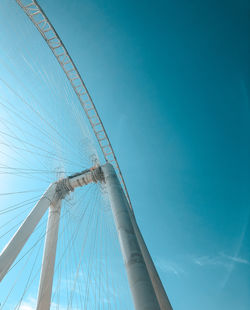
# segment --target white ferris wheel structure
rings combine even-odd
[[[0,255],[0,281],[4,282],[6,276],[32,234],[38,226],[47,210],[49,209],[45,238],[39,284],[36,305],[36,309],[43,310],[51,309],[53,281],[55,270],[55,266],[58,238],[60,240],[59,229],[62,213],[62,202],[77,188],[87,188],[92,184],[105,187],[110,203],[111,209],[130,288],[133,299],[135,310],[171,310],[172,308],[164,288],[136,221],[129,195],[123,176],[109,138],[92,99],[77,68],[58,34],[42,9],[36,1],[24,0],[16,0],[17,3],[43,37],[68,80],[87,118],[103,155],[103,163],[94,157],[91,166],[82,171],[76,171],[69,175],[60,176],[56,181],[52,182],[42,196],[38,198],[34,206],[19,226],[12,237],[3,249]],[[68,309],[75,309],[71,305]]]

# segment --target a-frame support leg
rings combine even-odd
[[[58,184],[54,183],[49,186],[49,187],[24,221],[13,237],[3,250],[0,256],[0,282],[7,273],[9,269],[24,246],[30,236],[50,205],[52,201],[57,201],[56,189]]]
[[[42,265],[40,280],[39,290],[36,310],[50,310],[52,287],[53,283],[54,269],[55,263],[58,234],[60,218],[61,208],[61,199],[55,206],[51,205],[49,211],[46,233],[46,238],[44,247],[44,251]]]
[[[151,280],[142,252],[139,245],[133,225],[131,221],[127,199],[123,191],[113,166],[108,163],[101,167],[104,175],[104,181],[106,184],[110,200],[112,212],[113,214],[121,248],[123,257],[134,302],[135,308],[137,310],[161,310]]]

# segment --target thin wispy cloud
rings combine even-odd
[[[250,206],[247,211],[247,213],[245,217],[245,222],[243,226],[239,240],[237,247],[233,256],[229,256],[232,262],[229,268],[228,267],[228,271],[226,274],[222,284],[222,287],[225,287],[229,280],[234,269],[236,263],[246,264],[250,264],[250,261],[247,260],[243,258],[239,257],[240,250],[242,246],[244,240],[246,236],[247,228],[249,224],[250,218]]]
[[[184,272],[184,271],[177,263],[173,262],[160,258],[158,258],[155,263],[158,270],[164,273],[169,274],[174,274],[175,276],[179,276],[185,273]]]
[[[236,263],[250,265],[250,261],[246,259],[239,257],[224,255],[225,259],[226,257],[227,259],[232,261]]]
[[[229,268],[230,264],[230,262],[226,261],[219,255],[220,256],[213,256],[215,257],[209,256],[202,256],[193,258],[193,262],[197,265],[202,266],[222,266],[228,268]]]
[[[237,265],[241,265],[245,266],[250,267],[250,261],[245,258],[244,258],[237,256],[233,256],[227,255],[223,253],[219,253],[218,255],[212,256],[207,256],[193,257],[192,259],[193,263],[199,266],[200,267],[212,267],[223,268],[225,271],[225,275],[222,279],[220,285],[221,289],[222,289],[226,286],[233,271]]]
[[[222,266],[226,268],[230,268],[232,264],[237,263],[237,264],[241,264],[250,265],[250,261],[249,261],[246,259],[240,257],[234,256],[226,255],[223,253],[221,253],[215,256],[205,256],[195,257],[194,256],[193,261],[196,265],[203,266]]]

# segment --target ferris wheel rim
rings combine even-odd
[[[16,0],[17,3],[23,10],[40,33],[54,55],[69,81],[86,115],[103,154],[105,161],[111,163],[117,171],[131,210],[133,210],[130,198],[125,181],[116,156],[105,128],[96,107],[90,94],[75,64],[63,42],[45,13],[36,0],[33,0],[24,6],[23,0]],[[98,120],[94,123],[93,119]],[[78,84],[75,82],[81,82]],[[87,99],[87,101],[83,99]]]

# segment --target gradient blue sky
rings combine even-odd
[[[248,34],[247,14],[248,6],[247,1],[155,1],[139,1],[41,0],[39,2],[64,42],[76,64],[94,100],[109,135],[124,175],[138,222],[160,274],[174,309],[207,310],[246,310],[250,308],[250,229],[249,225],[250,213],[250,132]]]

